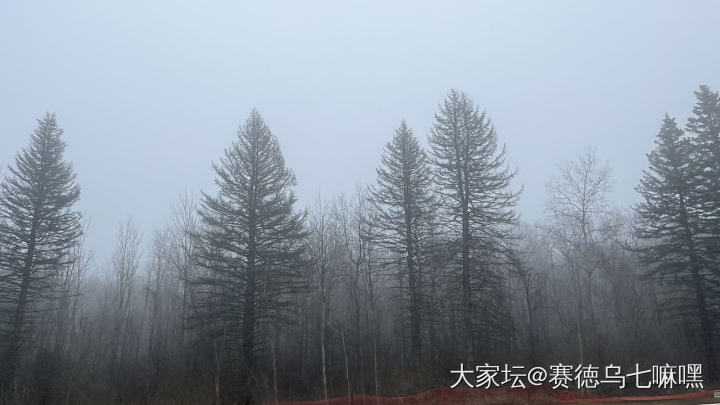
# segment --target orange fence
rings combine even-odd
[[[277,405],[458,405],[514,403],[527,401],[539,404],[558,404],[601,403],[637,401],[664,401],[708,397],[713,397],[713,391],[695,392],[675,395],[643,396],[603,397],[586,393],[538,387],[523,389],[497,388],[488,390],[482,389],[441,387],[436,389],[405,397],[379,397],[363,395],[357,395],[349,397],[339,397],[326,400],[306,401],[282,401]]]

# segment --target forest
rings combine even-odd
[[[654,148],[648,151],[646,168],[636,187],[641,203],[621,208],[610,199],[615,174],[592,146],[556,165],[556,176],[547,180],[544,218],[531,224],[522,220],[515,206],[523,191],[512,182],[516,173],[490,117],[464,92],[452,89],[439,104],[431,128],[416,129],[403,120],[387,131],[387,143],[377,161],[376,181],[343,195],[318,196],[310,206],[299,207],[294,190],[298,180],[283,158],[282,147],[259,112],[254,109],[240,125],[235,140],[213,164],[216,188],[197,195],[183,193],[168,208],[173,220],[150,235],[142,235],[131,217],[120,225],[110,266],[101,266],[87,247],[86,216],[75,207],[83,192],[72,163],[66,159],[61,118],[50,113],[40,118],[28,144],[2,172],[0,191],[0,404],[268,404],[286,400],[314,400],[353,395],[402,396],[452,384],[458,365],[505,364],[529,366],[562,363],[599,365],[702,364],[705,383],[720,381],[720,95],[703,84],[695,92],[696,101],[684,123],[668,115],[659,118]]]

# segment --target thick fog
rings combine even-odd
[[[609,162],[616,180],[612,200],[626,206],[638,199],[634,191],[663,114],[687,114],[698,84],[720,87],[720,51],[717,40],[720,5],[716,2],[532,2],[508,4],[504,2],[224,2],[0,2],[0,163],[6,168],[45,112],[56,112],[67,143],[67,158],[74,163],[83,192],[78,207],[91,221],[88,242],[100,262],[109,260],[119,223],[131,215],[146,236],[167,222],[170,203],[183,191],[213,190],[211,161],[217,161],[253,107],[257,108],[279,140],[288,165],[297,174],[300,206],[309,205],[318,192],[329,195],[373,182],[382,149],[403,117],[425,146],[435,110],[450,88],[462,89],[487,111],[508,151],[508,163],[519,170],[515,188],[524,187],[517,210],[525,220],[535,220],[542,214],[547,184],[561,160],[574,158],[586,145],[596,145],[600,158]]]
[[[639,396],[696,402],[720,386],[720,74],[719,2],[338,2],[226,2],[87,2],[5,2],[0,5],[0,404],[276,404],[373,404],[529,403]]]

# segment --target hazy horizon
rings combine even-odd
[[[524,187],[517,210],[527,222],[542,218],[546,182],[557,172],[558,161],[575,158],[587,145],[596,145],[599,157],[612,167],[615,184],[611,202],[624,207],[638,200],[635,190],[664,113],[670,113],[683,127],[694,103],[693,91],[701,84],[720,89],[720,54],[716,39],[720,2],[642,2],[552,3],[456,2],[444,4],[405,2],[388,5],[332,2],[239,4],[141,3],[104,4],[89,2],[0,3],[0,129],[0,160],[3,176],[45,112],[56,112],[59,126],[65,130],[66,158],[74,163],[82,193],[78,207],[91,222],[88,241],[100,267],[109,261],[120,222],[132,215],[147,240],[169,220],[170,205],[186,190],[198,196],[200,189],[214,194],[212,161],[218,161],[252,108],[257,108],[278,138],[287,164],[297,175],[298,208],[310,205],[319,191],[325,196],[353,192],[356,184],[373,184],[381,151],[403,118],[424,146],[438,105],[452,87],[466,92],[489,115],[497,130],[499,142],[507,146],[507,163],[518,171],[514,189]]]

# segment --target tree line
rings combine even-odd
[[[172,220],[146,240],[130,218],[121,224],[110,264],[98,264],[84,246],[86,224],[74,205],[81,196],[74,169],[64,157],[65,144],[54,114],[46,115],[5,174],[0,190],[0,402],[31,404],[138,403],[266,403],[286,399],[321,399],[349,395],[396,396],[445,385],[459,364],[504,363],[531,366],[561,362],[580,364],[700,362],[709,381],[717,381],[720,299],[720,96],[701,85],[690,117],[683,127],[666,114],[637,189],[642,201],[634,207],[618,207],[608,200],[613,183],[612,171],[590,147],[574,159],[563,162],[548,183],[545,216],[534,225],[520,220],[515,207],[522,190],[512,188],[514,175],[489,117],[463,91],[451,90],[436,112],[425,151],[409,124],[402,120],[380,155],[376,181],[349,194],[318,198],[304,210],[296,205],[294,174],[286,165],[277,139],[257,111],[252,111],[232,143],[214,166],[216,191],[183,196],[171,206]]]

